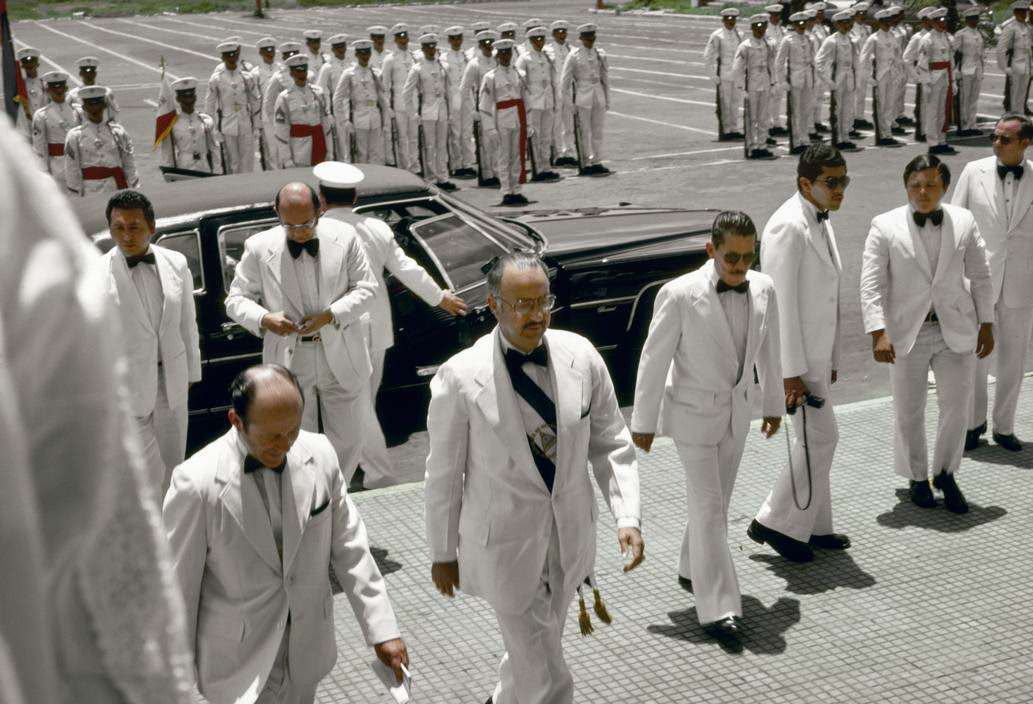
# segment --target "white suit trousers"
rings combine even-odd
[[[441,182],[447,181],[449,177],[448,156],[448,138],[449,124],[447,120],[422,120],[423,136],[423,147],[422,160],[424,168],[423,178],[428,181]]]
[[[520,133],[518,128],[500,128],[492,134],[496,148],[494,167],[500,181],[500,190],[503,195],[519,193],[521,186],[519,182],[520,166]]]
[[[933,79],[922,87],[923,99],[922,111],[923,125],[927,143],[931,145],[938,144],[946,144],[946,131],[944,125],[946,115],[947,83],[947,73],[944,69],[933,73]]]
[[[479,124],[480,158],[479,160],[481,172],[479,176],[484,179],[489,179],[497,176],[495,168],[495,155],[497,150],[498,132],[485,132],[483,128]],[[475,167],[477,158],[475,154]]]
[[[740,109],[742,105],[742,93],[731,76],[722,78],[718,87],[721,99],[721,119],[725,133],[742,132],[742,127]]]
[[[417,142],[417,118],[412,114],[395,111],[395,121],[397,126],[398,138],[395,148],[398,168],[403,168],[415,174],[419,171],[418,147]]]
[[[1023,114],[1025,107],[1026,90],[1030,79],[1030,74],[1015,72],[1010,78],[1009,87],[1009,91],[1006,97],[1008,98],[1008,112],[1016,112]]]
[[[684,443],[675,439],[675,444],[685,471],[688,518],[682,542],[679,565],[679,576],[691,578],[699,622],[704,625],[732,615],[742,616],[740,589],[727,539],[728,507],[746,440],[746,434],[736,440],[730,429],[717,444],[703,445]]]
[[[530,109],[527,114],[528,128],[528,159],[527,169],[530,173],[532,167],[530,160],[530,153],[533,149],[536,167],[539,173],[549,170],[552,146],[554,111],[550,109],[546,110]]]
[[[561,101],[555,112],[553,144],[555,148],[555,158],[570,157],[575,156],[575,148],[573,134],[573,107],[569,102]]]
[[[959,76],[959,82],[962,129],[977,129],[977,114],[979,94],[981,89],[982,75],[975,74]]]
[[[932,469],[933,476],[945,470],[952,474],[958,470],[962,456],[970,405],[976,357],[974,353],[961,354],[951,351],[944,340],[938,323],[925,322],[920,330],[914,346],[907,355],[898,352],[891,370],[895,419],[895,469],[897,474],[910,480],[921,481],[927,479],[930,471],[925,426],[925,412],[928,388],[928,370],[933,369],[937,387],[938,421]]]
[[[577,108],[580,131],[581,146],[585,165],[595,165],[602,163],[602,157],[605,119],[606,111],[604,107],[597,106],[592,108]]]
[[[553,521],[550,543],[541,579],[531,605],[525,612],[517,614],[496,613],[506,650],[499,665],[499,680],[492,695],[493,704],[570,704],[573,700],[573,679],[563,655],[562,636],[572,595],[562,593],[564,574],[561,567],[557,527]]]
[[[449,130],[450,160],[449,166],[452,171],[462,168],[473,168],[475,164],[474,148],[472,137],[472,112],[469,107],[463,108],[453,102],[450,108]]]
[[[280,647],[266,682],[255,704],[311,704],[315,701],[316,685],[299,685],[290,678],[288,658],[288,646],[291,628],[289,623],[284,632]]]
[[[819,376],[805,375],[801,378],[812,394],[825,399],[823,408],[800,407],[791,418],[795,437],[792,446],[792,475],[787,463],[757,515],[756,520],[764,526],[806,543],[812,535],[827,535],[833,532],[831,505],[830,474],[833,459],[839,436],[830,390],[829,369],[824,369]],[[807,461],[804,450],[804,417],[806,422],[812,480],[811,503],[807,507],[808,491]],[[796,498],[794,502],[793,479],[796,486]]]
[[[238,135],[224,135],[224,139],[227,164],[230,173],[249,173],[255,171],[255,154],[256,146],[254,133],[242,125]]]
[[[160,501],[169,487],[172,470],[185,460],[188,422],[188,408],[186,403],[174,408],[169,407],[165,386],[164,373],[159,366],[158,373],[155,406],[151,414],[141,417],[136,417],[145,464],[149,471],[154,489],[161,492],[157,497]]]
[[[809,86],[798,86],[792,86],[789,92],[789,99],[792,103],[791,108],[787,103],[787,116],[791,111],[791,118],[788,122],[788,127],[792,132],[794,146],[805,146],[810,143],[809,134],[813,128],[809,121],[811,100],[814,92]]]
[[[370,350],[372,367],[369,421],[364,433],[359,465],[361,465],[365,474],[364,485],[368,488],[378,488],[397,483],[397,478],[393,476],[393,467],[386,446],[386,441],[377,416],[375,408],[377,394],[382,381],[384,362],[386,350]]]
[[[838,86],[833,91],[836,101],[836,124],[830,124],[830,129],[836,130],[833,136],[833,144],[840,142],[850,142],[849,132],[853,129],[855,115],[856,99],[854,90],[845,86]],[[831,121],[831,109],[830,111],[830,123]]]
[[[769,99],[772,94],[768,89],[763,91],[749,91],[750,107],[749,123],[745,125],[745,136],[749,140],[747,146],[751,149],[767,149],[766,141],[768,137],[769,121]]]
[[[869,75],[867,72],[861,72],[857,77],[857,87],[855,95],[855,104],[853,113],[856,119],[864,119],[866,112],[866,104],[868,95]]]
[[[896,93],[899,84],[904,82],[890,75],[885,75],[875,87],[878,97],[878,113],[873,112],[873,118],[876,123],[883,138],[893,138],[891,130],[894,125],[897,116],[895,107]]]
[[[991,355],[976,362],[975,383],[968,429],[976,428],[986,422],[988,401],[987,386],[989,368],[994,365],[996,375],[995,398],[993,414],[993,431],[1000,434],[1013,434],[1017,405],[1023,379],[1025,359],[1033,329],[1033,307],[1009,308],[998,302],[996,309],[996,322],[994,326],[995,348]]]
[[[294,350],[291,368],[298,378],[304,394],[305,402],[301,429],[312,432],[319,432],[319,422],[321,417],[323,427],[322,431],[328,438],[337,453],[342,472],[346,480],[350,481],[358,464],[362,445],[364,428],[367,423],[369,383],[357,383],[354,388],[344,388],[328,365],[322,343],[317,342],[299,343]]]

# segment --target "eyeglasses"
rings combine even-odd
[[[747,267],[751,266],[756,259],[756,253],[754,252],[745,253],[729,252],[725,252],[723,255],[724,262],[729,265],[735,265],[742,261]]]
[[[537,310],[544,312],[550,312],[554,309],[557,297],[553,294],[549,294],[543,297],[535,299],[529,299],[519,298],[513,302],[507,301],[500,297],[499,300],[521,315],[528,315]]]
[[[998,142],[1003,145],[1011,144],[1016,139],[1008,135],[996,134],[992,134],[990,138],[991,142]]]
[[[836,190],[840,188],[845,189],[849,184],[851,180],[849,176],[843,176],[841,177],[827,177],[823,179],[816,179],[815,183],[820,183],[830,190]]]
[[[317,225],[319,219],[317,215],[316,217],[304,223],[298,224],[291,224],[285,223],[281,218],[280,222],[285,231],[290,232],[295,232],[313,228]]]

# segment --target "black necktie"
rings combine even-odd
[[[153,252],[148,251],[147,253],[140,255],[126,257],[127,266],[131,269],[136,267],[139,263],[146,263],[152,265],[156,265],[156,258]]]
[[[243,470],[246,475],[262,469],[269,469],[277,474],[282,473],[286,463],[286,459],[277,467],[265,467],[260,461],[249,454],[245,457],[244,461]]]
[[[720,279],[719,279],[716,285],[717,294],[720,294],[728,291],[732,291],[737,293],[744,294],[748,292],[749,288],[749,281],[745,280],[740,284],[736,286],[732,286]]]
[[[303,250],[308,252],[310,256],[317,257],[319,249],[319,242],[318,238],[312,238],[303,243],[288,239],[287,242],[287,247],[292,258],[297,259],[301,254]]]
[[[555,402],[522,370],[522,366],[526,361],[547,367],[548,357],[545,345],[541,345],[528,356],[515,349],[508,349],[505,354],[505,362],[513,387],[517,394],[526,401],[555,433],[557,427]],[[535,465],[550,493],[552,492],[555,476],[555,463],[545,455],[529,435],[528,442]]]
[[[1023,177],[1024,171],[1024,166],[1022,165],[1007,166],[1002,164],[997,164],[997,172],[1000,179],[1004,180],[1006,176],[1009,172],[1013,174],[1015,180],[1019,180]]]
[[[939,209],[927,214],[916,212],[913,213],[913,218],[917,226],[921,228],[925,225],[927,221],[931,221],[934,226],[941,226],[943,219],[943,209]]]
[[[829,218],[829,211],[816,211],[816,219],[819,224]]]

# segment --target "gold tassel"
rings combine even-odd
[[[608,625],[612,623],[612,618],[602,600],[600,592],[598,588],[593,587],[594,603],[594,610],[599,619],[604,623]]]
[[[584,598],[579,588],[578,592],[579,604],[579,615],[578,619],[581,636],[587,636],[593,633],[594,630],[585,603]]]

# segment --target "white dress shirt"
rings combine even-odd
[[[555,463],[556,457],[556,433],[520,394],[516,392],[517,404],[520,410],[526,433],[546,456]],[[555,391],[553,387],[551,370],[547,367],[526,361],[522,366],[523,370],[538,387],[555,403]],[[500,334],[503,356],[507,353],[509,349],[516,349],[506,338],[504,334]]]
[[[935,225],[931,220],[927,220],[924,226],[918,229],[922,245],[924,247],[931,274],[935,276],[938,265],[940,252],[942,233],[942,225]]]
[[[303,250],[298,258],[293,258],[288,250],[285,254],[292,262],[301,292],[304,315],[313,315],[321,312],[319,304],[319,281],[320,275],[318,263],[318,258],[311,256],[307,250]]]
[[[134,284],[144,309],[153,328],[157,332],[161,322],[164,295],[156,265],[142,262],[129,269],[130,277]],[[159,335],[159,350],[158,355],[160,360],[161,355]],[[151,252],[149,247],[145,254]],[[120,254],[124,255],[120,249]]]
[[[741,378],[745,357],[750,314],[749,295],[731,291],[727,291],[717,295],[727,321],[737,353],[738,367],[737,382]],[[720,278],[715,266],[711,279],[711,283],[715,288]]]
[[[1002,187],[1004,198],[1004,210],[1007,218],[1010,223],[1013,218],[1014,204],[1017,182],[1012,172],[1007,172],[1002,182]],[[999,160],[996,165],[1003,166]]]
[[[266,509],[278,553],[282,561],[283,553],[283,529],[282,508],[283,504],[282,487],[282,472],[277,472],[268,468],[263,468],[251,473],[261,498]],[[246,459],[249,454],[247,447],[241,442],[238,434],[237,441],[237,447],[241,454],[242,458]],[[286,466],[283,471],[287,471]]]

